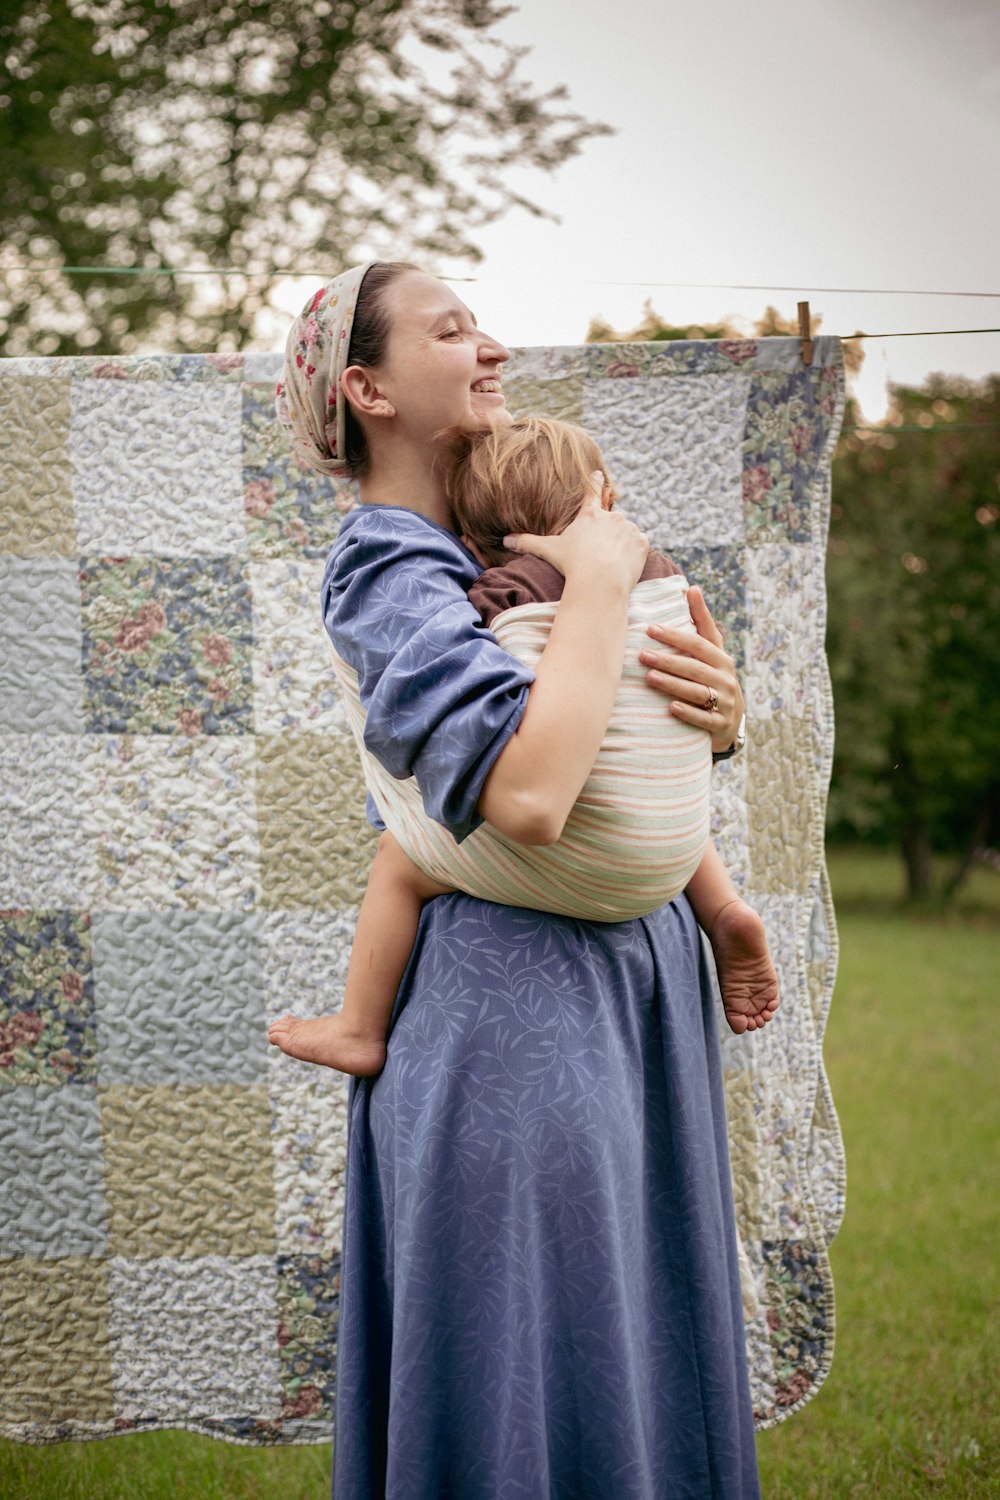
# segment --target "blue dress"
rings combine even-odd
[[[333,1500],[757,1500],[759,1494],[747,1373],[716,1022],[696,924],[684,897],[640,921],[598,925],[454,895],[428,902],[397,1000],[384,1072],[351,1090],[337,1381]],[[481,568],[450,532],[401,507],[365,507],[347,516],[324,576],[324,618],[336,648],[359,672],[369,748],[395,776],[416,775],[427,810],[461,839],[480,821],[474,809],[485,777],[520,720],[532,674],[501,650],[464,596]]]

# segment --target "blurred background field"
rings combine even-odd
[[[1000,1037],[996,1015],[1000,969],[1000,872],[977,864],[945,913],[903,904],[903,867],[892,853],[855,846],[831,849],[829,861],[841,941],[840,967],[827,1036],[826,1059],[845,1137],[848,1165],[848,1215],[831,1252],[838,1296],[837,1346],[832,1374],[805,1411],[758,1438],[764,1500],[902,1500],[929,1496],[979,1500],[1000,1495],[1000,1351],[996,1241],[1000,1121]],[[0,1492],[6,1500],[317,1500],[329,1493],[330,1449],[247,1450],[178,1431],[38,1449],[0,1443]]]

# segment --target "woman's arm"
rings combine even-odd
[[[648,649],[640,654],[640,661],[650,669],[647,675],[649,685],[670,696],[669,710],[674,716],[711,733],[713,752],[727,751],[734,743],[745,709],[745,704],[732,659],[724,650],[722,634],[709,612],[700,588],[692,586],[687,594],[697,636],[681,628],[648,626],[648,634],[668,649],[662,650]],[[708,707],[710,689],[716,693],[718,702],[714,710]]]
[[[583,507],[576,519],[558,536],[508,538],[511,549],[543,557],[564,574],[566,583],[547,644],[538,663],[522,719],[485,780],[477,808],[487,822],[517,842],[535,845],[555,843],[593,766],[610,719],[621,676],[627,630],[629,591],[643,568],[648,550],[648,540],[618,512],[604,511],[596,501]]]
[[[546,648],[540,693],[535,692],[536,672],[505,651],[483,625],[467,594],[480,571],[473,558],[447,529],[398,507],[362,507],[347,517],[326,566],[322,590],[323,621],[337,654],[356,671],[365,720],[364,746],[393,778],[416,780],[426,812],[460,842],[489,815],[514,839],[554,837],[553,796],[568,809],[591,769],[611,711],[624,653],[628,586],[641,571],[648,543],[631,524],[606,514],[579,519],[558,538],[524,539],[523,548],[545,555],[571,580],[560,629]],[[532,721],[480,806],[485,784],[527,715],[530,695]],[[577,715],[586,731],[578,737]]]

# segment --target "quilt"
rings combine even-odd
[[[347,1082],[267,1047],[267,1021],[289,1009],[304,1015],[336,1007],[374,838],[364,818],[364,783],[319,621],[318,590],[325,557],[356,489],[297,469],[271,409],[279,355],[197,355],[0,361],[0,1435],[35,1443],[177,1426],[243,1443],[331,1441]],[[784,1003],[765,1031],[721,1042],[738,1225],[752,1284],[745,1327],[757,1423],[769,1427],[805,1405],[829,1372],[835,1328],[828,1248],[843,1213],[844,1154],[821,1053],[836,964],[836,931],[823,857],[824,808],[832,755],[832,705],[824,651],[824,566],[832,453],[844,411],[843,359],[837,339],[818,337],[809,368],[793,338],[518,349],[504,379],[510,409],[581,421],[598,439],[630,515],[704,590],[738,667],[749,707],[747,748],[713,772],[713,836],[739,887],[766,920]]]

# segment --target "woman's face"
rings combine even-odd
[[[447,428],[479,431],[498,421],[510,422],[500,388],[501,366],[510,357],[506,347],[478,329],[473,314],[445,284],[421,272],[405,272],[389,285],[383,296],[390,326],[384,360],[373,374],[380,390],[396,411],[397,429],[423,444]]]

